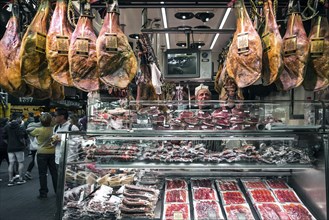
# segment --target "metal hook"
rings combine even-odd
[[[318,13],[320,12],[316,11],[316,6],[314,9],[311,5],[311,0],[308,0],[307,2],[307,6],[303,11],[301,14],[301,15],[303,19],[303,21],[309,20],[314,18]],[[308,9],[312,12],[312,15],[308,17],[304,15],[306,14],[304,13],[306,13]],[[317,5],[317,0],[316,1],[314,4],[315,5]]]

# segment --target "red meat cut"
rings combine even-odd
[[[166,203],[177,202],[188,202],[188,191],[186,190],[168,190],[170,191],[166,191],[165,196],[166,199],[165,200]]]
[[[219,206],[219,203],[215,201],[199,201],[194,204],[195,219],[197,220],[210,219],[216,219],[221,220],[219,219],[224,219],[223,215]]]
[[[166,188],[167,190],[172,189],[187,189],[187,184],[185,180],[179,179],[174,179],[172,180],[166,180]]]
[[[190,220],[190,217],[189,204],[185,203],[176,203],[172,204],[165,204],[165,208],[164,212],[165,220],[174,220],[178,219],[183,220]]]
[[[217,182],[218,186],[221,191],[235,191],[239,190],[239,188],[236,181],[232,180],[218,180]]]
[[[295,203],[291,204],[284,204],[283,207],[286,212],[290,218],[290,219],[297,220],[310,220],[315,219],[309,212],[306,207],[301,204]]]
[[[289,188],[287,184],[286,184],[284,180],[280,179],[274,179],[272,180],[266,180],[266,181],[270,188],[275,189],[287,189]]]
[[[255,205],[260,216],[262,220],[290,220],[288,216],[284,213],[283,212],[279,205],[278,205],[274,203],[266,203],[262,204],[257,204]]]
[[[294,202],[299,203],[301,203],[300,202],[295,193],[293,190],[285,189],[276,189],[278,190],[273,190],[273,192],[280,203]]]
[[[246,205],[229,205],[224,207],[225,209],[226,215],[228,219],[233,220],[245,219],[246,220],[254,220],[254,218],[251,212],[249,207]]]
[[[243,195],[240,191],[226,191],[221,193],[222,197],[223,200],[226,205],[237,204],[242,204],[246,203],[246,201]]]
[[[196,200],[217,200],[216,193],[214,190],[215,189],[209,188],[196,188],[194,189],[193,190],[193,198]]]
[[[249,192],[251,197],[253,198],[254,202],[258,203],[269,202],[276,202],[276,201],[270,190],[260,189],[256,189],[254,190],[250,190]]]

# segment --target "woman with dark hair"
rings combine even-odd
[[[29,135],[36,137],[38,144],[37,157],[37,161],[39,173],[40,186],[38,199],[43,199],[47,198],[48,189],[47,182],[47,172],[49,168],[52,179],[53,187],[56,194],[57,180],[57,170],[55,162],[55,148],[51,144],[51,140],[53,133],[53,127],[51,126],[52,118],[51,114],[47,113],[43,113],[40,117],[40,120],[42,127],[34,129]]]

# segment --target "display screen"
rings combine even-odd
[[[165,77],[168,78],[184,78],[189,77],[194,78],[199,77],[199,62],[198,64],[199,56],[199,51],[183,50],[170,50],[166,52],[166,70]]]

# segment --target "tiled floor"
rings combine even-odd
[[[32,175],[33,179],[22,185],[17,185],[9,187],[7,185],[8,181],[7,166],[7,162],[3,161],[0,167],[0,179],[3,179],[0,183],[0,220],[54,220],[56,211],[56,196],[52,188],[51,180],[52,179],[48,178],[48,185],[49,191],[47,199],[41,200],[37,199],[39,187],[39,182],[37,169],[35,166],[32,171]],[[31,157],[25,157],[25,166],[24,170],[26,170]]]

